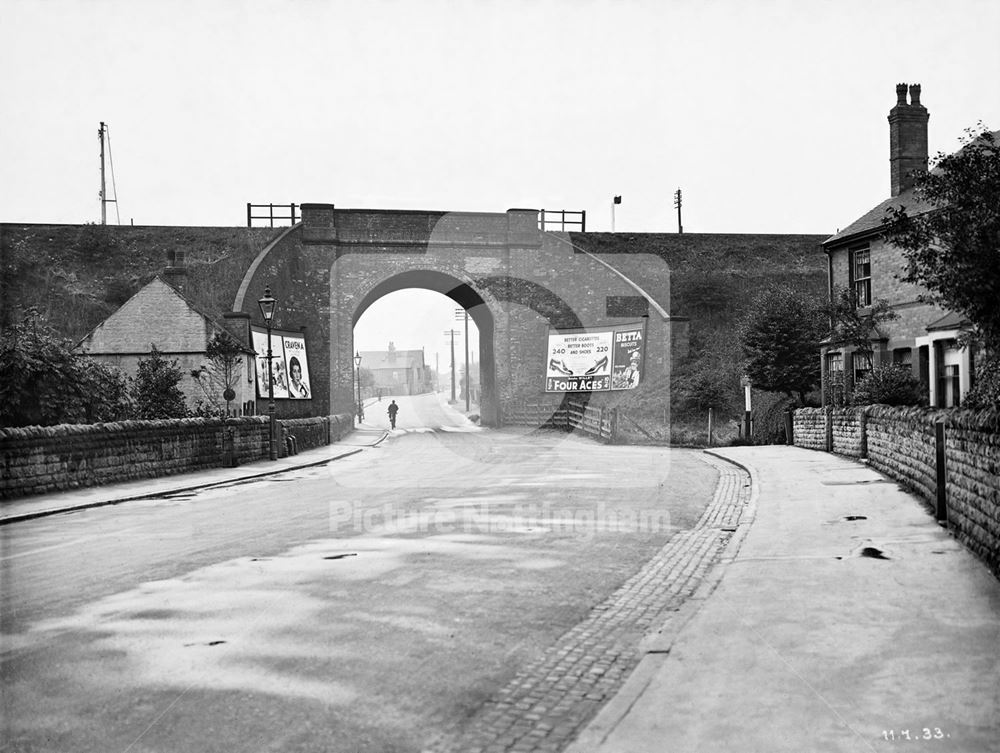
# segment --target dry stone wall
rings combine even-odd
[[[939,489],[937,426],[943,426],[943,488],[948,525],[952,532],[996,574],[1000,576],[1000,411],[942,410],[916,407],[900,408],[877,405],[850,409],[799,409],[794,415],[794,442],[796,446],[814,449],[826,449],[827,419],[830,423],[834,452],[864,458],[872,467],[901,483],[936,508]]]

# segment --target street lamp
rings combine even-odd
[[[363,405],[361,400],[360,379],[360,366],[362,358],[357,350],[353,360],[356,368],[357,396],[357,410],[358,424],[360,425],[363,419]]]
[[[258,302],[264,321],[267,332],[268,391],[269,403],[268,409],[269,417],[269,460],[277,460],[275,410],[273,389],[272,354],[272,346],[271,342],[272,322],[278,301],[271,296],[270,286],[265,288],[264,296]]]

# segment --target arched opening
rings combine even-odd
[[[384,405],[395,396],[404,396],[411,415],[404,420],[404,412],[400,412],[400,426],[449,425],[455,414],[463,414],[484,425],[495,425],[497,416],[494,344],[494,317],[484,299],[470,286],[446,274],[424,270],[416,270],[402,273],[379,283],[359,302],[352,316],[353,351],[361,356],[357,388],[366,412],[366,423],[387,424]],[[468,371],[466,371],[466,336],[468,332]]]

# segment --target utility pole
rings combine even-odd
[[[456,320],[462,320],[464,317],[464,330],[465,336],[464,340],[465,350],[465,386],[466,412],[470,410],[471,375],[469,361],[469,320],[468,311],[464,309],[455,309],[455,316]]]
[[[101,224],[106,226],[106,203],[105,199],[106,195],[105,172],[105,151],[104,142],[105,124],[102,120],[100,123],[99,135],[100,151],[100,194],[99,194],[101,205]]]
[[[456,330],[452,329],[444,332],[445,336],[450,336],[451,342],[451,399],[450,401],[452,404],[456,402],[456,395],[455,364],[454,341],[455,334],[459,334]]]
[[[100,177],[101,224],[106,226],[106,204],[115,202],[117,222],[121,225],[118,209],[114,170],[109,127],[105,122],[101,121],[99,131],[100,155]],[[105,163],[105,134],[107,134],[107,154],[111,169],[111,176],[114,199],[107,199]]]
[[[683,231],[681,210],[682,204],[682,193],[679,187],[674,194],[674,205],[677,210],[678,226],[678,233],[682,235]]]

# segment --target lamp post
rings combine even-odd
[[[363,405],[361,399],[360,371],[360,367],[362,359],[358,350],[355,352],[354,362],[356,369],[357,397],[357,410],[358,424],[360,425],[363,419]]]
[[[277,460],[275,409],[273,382],[272,359],[272,345],[271,338],[273,319],[277,304],[276,300],[271,295],[270,286],[265,288],[264,296],[258,302],[264,321],[267,332],[268,393],[269,403],[268,407],[269,419],[269,460]]]

